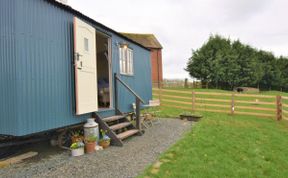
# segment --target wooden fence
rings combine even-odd
[[[201,88],[207,88],[207,86],[206,85],[201,83],[200,81],[196,81],[190,82],[187,80],[165,80],[162,82],[154,82],[152,83],[153,87],[158,88],[194,88],[192,89]]]
[[[288,120],[288,97],[284,96],[282,96],[282,100],[285,102],[282,102],[282,118],[286,120]]]
[[[161,106],[171,107],[191,111],[200,111],[215,112],[231,114],[245,115],[265,117],[271,118],[275,118],[279,120],[283,119],[288,120],[288,97],[284,96],[278,96],[255,94],[227,93],[205,92],[169,89],[153,88],[153,97],[160,99]]]

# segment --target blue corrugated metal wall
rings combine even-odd
[[[15,1],[7,0],[1,0],[0,3],[0,81],[1,79],[0,88],[0,127],[1,133],[16,133],[18,129],[18,121],[16,116],[17,112],[17,108],[16,104],[17,100],[16,89],[16,54],[15,29],[16,31],[15,24],[16,15],[15,12]]]
[[[150,52],[141,48],[131,43],[130,42],[129,47],[133,49],[134,69],[134,75],[132,76],[128,76],[122,75],[120,74],[120,76],[132,89],[136,91],[137,94],[144,99],[144,101],[148,102],[152,97],[152,92],[151,71],[150,56]],[[119,89],[118,93],[119,103],[119,107],[122,112],[127,112],[131,110],[132,104],[133,103],[135,103],[135,98],[131,93],[127,91],[127,89],[120,84],[118,82]],[[119,61],[119,53],[118,48],[116,44],[123,41],[124,40],[116,36],[113,36],[113,58],[113,62],[114,72],[118,73],[119,74],[120,72]]]
[[[1,98],[0,107],[0,134],[15,135],[25,135],[78,123],[89,117],[91,115],[86,115],[79,117],[74,116],[74,83],[72,59],[73,51],[73,14],[62,9],[43,0],[20,0],[16,1],[6,0],[0,0],[0,19],[1,39],[0,43],[1,79],[0,94]],[[150,52],[134,44],[129,44],[134,51],[134,65],[135,75],[131,77],[121,76],[136,92],[147,101],[152,98],[151,81]],[[124,41],[116,34],[108,32],[112,38],[112,48],[113,72],[119,73],[119,55],[117,43]],[[124,112],[131,110],[131,104],[135,99],[122,87],[119,88],[119,102],[120,110]],[[114,114],[113,110],[99,114],[107,116]],[[103,30],[98,27],[94,26],[99,30]]]

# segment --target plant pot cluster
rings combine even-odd
[[[70,147],[71,151],[71,155],[74,156],[80,156],[85,154],[85,152],[88,153],[89,154],[95,152],[96,143],[97,137],[95,136],[91,136],[83,140],[81,140],[77,139],[77,141],[73,143],[72,144]],[[84,150],[85,147],[85,151]]]
[[[72,156],[80,156],[86,154],[84,153],[90,154],[95,152],[97,137],[93,135],[86,138],[85,138],[77,133],[78,134],[74,134],[71,138],[72,143],[70,147]],[[101,130],[102,136],[102,137],[99,142],[99,145],[103,147],[104,149],[110,146],[110,139],[106,134],[107,131],[105,131]],[[85,148],[85,152],[84,150]]]
[[[103,147],[104,149],[110,146],[110,137],[109,137],[106,135],[107,131],[101,129],[101,133],[102,137],[99,142],[99,145]]]

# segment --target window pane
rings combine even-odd
[[[120,48],[120,55],[119,53],[120,57],[120,60],[123,60],[123,50],[124,49]]]
[[[126,50],[122,49],[122,60],[125,60],[125,51]]]
[[[132,54],[130,50],[129,57],[129,66],[130,64],[129,69],[129,73],[132,74],[133,74],[132,69],[133,68],[132,63]]]
[[[84,38],[84,47],[85,51],[89,51],[89,40],[86,38]]]
[[[128,58],[127,67],[127,73],[130,74],[131,74],[131,69],[130,58]]]
[[[120,73],[123,73],[123,67],[122,60],[120,60]]]
[[[124,49],[124,60],[127,61],[127,49]]]
[[[120,69],[120,73],[123,73],[123,49],[121,48],[119,48],[119,57]]]
[[[133,50],[130,49],[129,52],[129,72],[132,76],[133,72]]]
[[[133,75],[134,72],[134,66],[133,68],[134,64],[133,52],[132,50],[131,57],[131,67],[132,65],[131,71]]]
[[[125,73],[128,74],[129,73],[128,62],[128,48],[125,48]]]
[[[126,73],[126,62],[127,61],[123,60],[123,73]]]

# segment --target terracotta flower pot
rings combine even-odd
[[[85,143],[86,153],[91,153],[95,152],[95,150],[96,142],[87,142]]]
[[[104,149],[108,147],[109,147],[110,143],[110,140],[101,140],[99,143],[99,145],[103,147]]]

